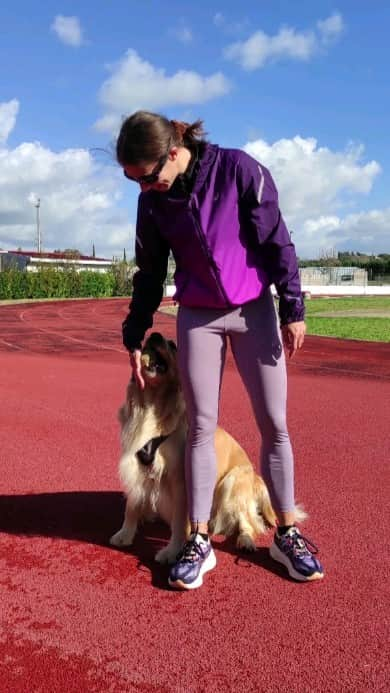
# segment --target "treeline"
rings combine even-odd
[[[368,271],[368,279],[374,280],[385,275],[390,275],[390,254],[368,255],[357,252],[338,252],[337,254],[325,256],[315,260],[303,260],[299,259],[299,266],[303,268],[316,266],[327,267],[349,267],[353,266],[362,268]]]
[[[13,268],[0,272],[0,300],[30,298],[34,299],[41,298],[63,298],[96,297],[130,296],[131,291],[131,281],[133,268],[129,263],[122,262],[114,264],[110,271],[104,273],[84,270],[78,272],[73,268],[40,268],[36,271],[32,272],[21,271]]]

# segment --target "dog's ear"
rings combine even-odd
[[[177,352],[177,348],[176,343],[172,340],[168,340],[168,344],[172,351]]]

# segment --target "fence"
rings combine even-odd
[[[300,269],[301,285],[330,286],[367,286],[368,280],[368,275],[366,270],[358,267],[306,267]]]

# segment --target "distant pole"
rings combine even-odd
[[[37,238],[37,245],[38,253],[40,254],[42,250],[41,244],[41,240],[40,219],[40,198],[37,198],[36,203],[35,201],[34,205],[36,208],[36,216]]]

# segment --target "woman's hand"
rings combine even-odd
[[[297,350],[301,348],[303,344],[306,331],[306,325],[304,321],[297,321],[299,322],[294,322],[281,326],[282,334],[284,345],[287,351],[290,359],[294,356]]]
[[[141,390],[145,389],[145,384],[144,380],[142,376],[141,361],[141,350],[137,349],[129,353],[130,361],[130,367],[131,365],[133,375],[135,379],[136,383]]]

